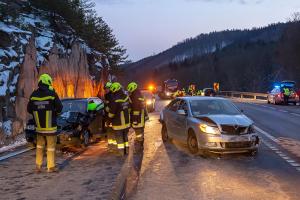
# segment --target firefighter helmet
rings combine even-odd
[[[116,82],[112,83],[112,84],[110,88],[110,91],[114,93],[118,91],[122,88],[121,84],[117,82]]]
[[[111,87],[112,83],[113,82],[108,81],[105,85],[105,88],[108,89]]]
[[[136,90],[138,86],[137,83],[133,82],[132,82],[128,84],[127,89],[128,92],[132,92]]]
[[[41,82],[46,85],[51,86],[52,86],[52,79],[50,75],[48,74],[42,74],[39,79],[39,82]]]

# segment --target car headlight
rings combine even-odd
[[[152,103],[152,99],[151,101],[150,99],[146,101],[146,103],[147,105],[151,105]]]
[[[172,94],[170,92],[166,92],[166,95],[169,96]]]
[[[220,134],[219,128],[215,126],[210,126],[206,124],[200,124],[200,130],[205,133],[209,134],[213,134],[218,135]]]

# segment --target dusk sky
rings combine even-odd
[[[213,31],[218,31],[228,29],[240,29],[264,26],[271,23],[284,22],[294,13],[300,11],[300,0],[94,0],[96,3],[96,9],[99,15],[109,24],[120,43],[126,48],[129,55],[129,59],[136,61],[143,58],[160,52],[187,38],[194,37],[202,33],[207,33]]]

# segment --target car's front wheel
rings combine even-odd
[[[189,131],[188,136],[187,142],[188,148],[190,152],[190,153],[195,154],[197,154],[199,151],[198,143],[197,138],[194,132],[193,131]]]
[[[83,146],[86,147],[89,145],[90,137],[89,131],[85,130],[83,133],[82,137],[83,141]]]

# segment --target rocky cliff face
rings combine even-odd
[[[13,137],[24,131],[23,127],[27,120],[28,116],[26,109],[27,102],[32,92],[37,86],[37,81],[40,74],[44,73],[48,73],[54,78],[54,87],[60,97],[79,97],[102,96],[103,82],[107,80],[109,67],[109,63],[104,55],[90,48],[83,40],[76,36],[75,31],[59,16],[48,13],[31,7],[27,1],[18,1],[0,0],[0,5],[16,11],[14,16],[1,16],[0,27],[0,105],[1,109],[0,113],[0,139]]]

